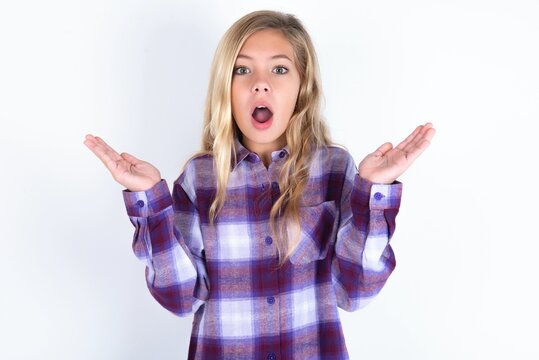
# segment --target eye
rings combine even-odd
[[[241,75],[248,74],[250,71],[247,67],[243,66],[239,66],[235,68],[234,69],[233,73],[237,75]]]
[[[282,74],[286,74],[288,71],[288,69],[284,66],[276,66],[273,70],[274,73],[282,75]]]

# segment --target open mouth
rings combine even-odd
[[[259,123],[264,123],[268,121],[272,116],[273,114],[270,109],[265,106],[257,106],[254,110],[252,114],[253,119]]]

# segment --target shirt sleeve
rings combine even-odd
[[[389,242],[395,230],[395,219],[399,210],[402,190],[402,183],[396,181],[389,185],[373,183],[359,176],[357,169],[351,155],[347,164],[340,205],[340,218],[335,247],[335,252],[332,262],[332,279],[337,298],[338,306],[347,311],[354,311],[364,306],[378,294],[392,272],[396,264],[394,254]]]
[[[208,290],[199,222],[198,211],[180,183],[182,176],[174,183],[172,196],[164,179],[147,191],[136,192],[124,191],[123,196],[129,218],[135,228],[132,247],[137,258],[146,264],[145,274],[147,285],[153,297],[166,309],[179,316],[186,316],[195,312],[204,302],[207,298]],[[197,243],[191,241],[192,249],[187,245],[191,239],[200,239]]]

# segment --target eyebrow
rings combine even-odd
[[[272,56],[268,59],[274,60],[272,59],[285,59],[293,63],[293,62],[287,55],[283,54],[280,54]],[[241,54],[240,53],[237,57],[237,59],[243,58],[246,59],[253,60],[253,58],[247,55]]]

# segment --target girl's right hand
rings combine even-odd
[[[104,164],[117,182],[126,188],[131,191],[145,191],[151,188],[156,184],[161,181],[161,175],[158,169],[149,163],[138,159],[127,153],[119,154],[100,138],[92,135],[86,135],[84,143]]]

